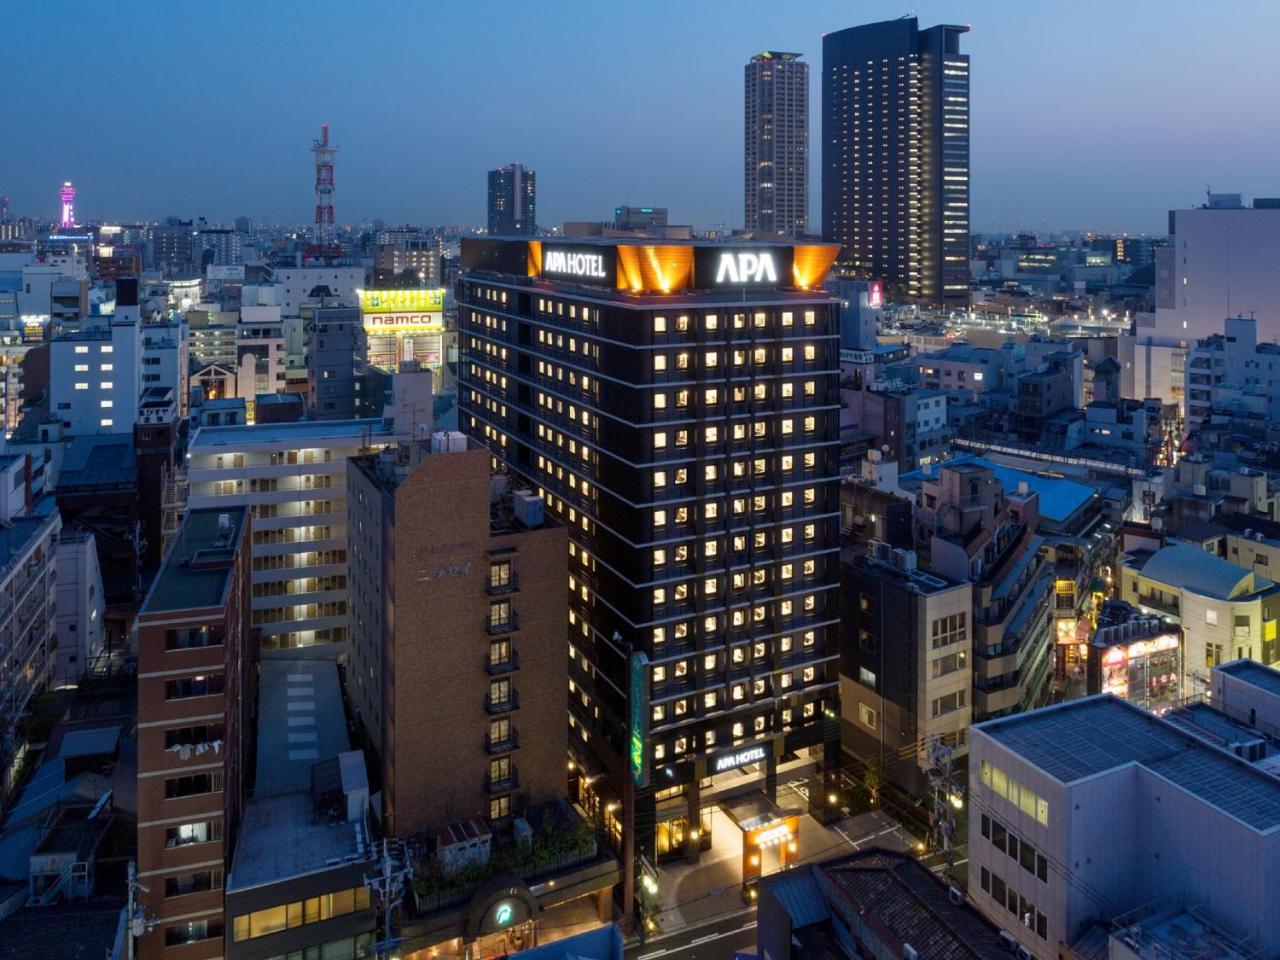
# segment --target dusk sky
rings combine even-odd
[[[20,215],[54,216],[60,181],[75,181],[80,219],[150,219],[172,214],[226,221],[239,214],[273,222],[308,222],[312,215],[311,141],[326,120],[338,145],[335,207],[341,225],[372,217],[423,224],[484,222],[485,170],[517,159],[538,171],[538,223],[608,218],[617,203],[668,205],[674,223],[742,225],[743,64],[760,49],[799,51],[811,63],[811,224],[818,224],[821,39],[824,32],[904,14],[908,9],[890,2],[653,0],[638,4],[545,0],[541,3],[221,2],[10,2],[5,4],[5,61],[0,93],[0,189]],[[1024,228],[1163,232],[1167,208],[1202,203],[1204,190],[1280,196],[1279,4],[1268,2],[1001,2],[925,3],[915,9],[923,27],[945,22],[972,25],[961,46],[972,58],[972,230],[979,232]]]

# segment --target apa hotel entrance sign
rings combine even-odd
[[[713,773],[717,773],[735,769],[756,762],[765,760],[767,756],[768,745],[757,745],[715,756],[711,764]]]

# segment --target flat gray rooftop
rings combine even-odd
[[[208,448],[233,448],[253,444],[274,443],[300,445],[313,441],[357,439],[366,434],[380,438],[394,435],[383,420],[379,418],[341,421],[313,421],[206,427],[199,429],[189,442],[192,453]]]
[[[335,867],[342,863],[368,859],[369,848],[362,823],[317,820],[312,799],[307,792],[251,799],[246,805],[231,871],[226,880],[226,891],[230,893]]]
[[[350,749],[336,663],[330,659],[264,659],[260,662],[257,767],[254,795],[260,797],[299,792],[310,794],[311,786],[311,768],[315,763],[334,758]]]
[[[1280,780],[1258,770],[1242,759],[1218,749],[1130,703],[1110,695],[1099,695],[977,725],[980,731],[1065,785],[1135,762],[1261,832],[1280,827]]]
[[[1280,696],[1280,671],[1250,659],[1240,659],[1218,667],[1219,670],[1273,695]]]
[[[247,508],[240,506],[223,509],[214,508],[189,510],[178,531],[144,603],[142,612],[147,613],[217,607],[221,604],[234,571],[230,565],[202,567],[192,567],[192,560],[230,561],[247,517]],[[226,516],[228,523],[227,531],[221,531],[220,518]]]

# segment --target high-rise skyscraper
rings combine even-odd
[[[745,137],[744,169],[745,227],[761,238],[768,235],[799,236],[806,232],[808,220],[808,103],[809,69],[798,53],[767,51],[754,56],[745,67],[744,125]]]
[[[624,908],[630,913],[637,866],[708,850],[717,793],[753,784],[774,797],[781,758],[803,757],[822,769],[837,757],[838,493],[838,302],[820,287],[838,248],[819,244],[671,242],[621,238],[607,241],[463,240],[459,292],[460,424],[517,483],[545,497],[547,509],[569,528],[569,769],[575,798],[602,820],[623,856]],[[792,823],[766,818],[774,842],[795,840]],[[820,782],[808,794],[820,810],[829,793]]]
[[[824,239],[841,243],[857,275],[888,281],[894,297],[936,307],[968,307],[969,169],[969,57],[959,52],[959,37],[968,27],[943,24],[921,31],[914,16],[837,31],[824,37],[822,116],[822,207]]]
[[[490,236],[534,236],[536,232],[536,174],[519,163],[514,163],[488,172],[488,232]]]

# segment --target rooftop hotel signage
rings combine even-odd
[[[609,245],[575,245],[555,244],[544,241],[542,245],[541,273],[544,277],[565,279],[588,284],[612,287],[616,286],[616,247]]]
[[[734,245],[699,247],[695,248],[694,263],[694,281],[697,288],[710,289],[724,288],[765,289],[794,286],[793,269],[793,247],[784,245],[762,247]]]
[[[722,292],[734,296],[774,290],[819,291],[840,249],[836,244],[816,243],[718,242],[620,239],[615,243],[553,238],[530,240],[502,238],[462,238],[461,260],[465,272],[500,274],[585,285],[640,295],[674,295],[686,292]]]

